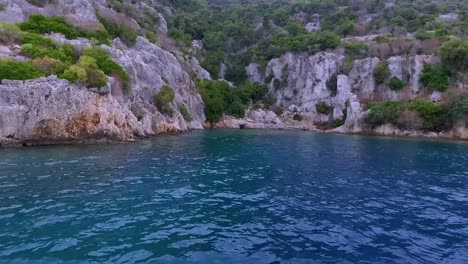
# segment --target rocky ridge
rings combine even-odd
[[[423,64],[435,64],[439,62],[439,57],[430,55],[420,55],[404,57],[400,56],[389,57],[386,61],[391,73],[391,77],[396,77],[408,83],[402,91],[394,91],[386,87],[377,85],[372,73],[380,60],[376,58],[368,58],[355,60],[351,70],[346,73],[342,71],[344,57],[338,53],[323,52],[312,55],[287,53],[280,58],[271,60],[263,71],[254,62],[246,68],[250,80],[267,84],[270,92],[276,96],[276,106],[286,110],[276,118],[273,118],[274,113],[270,111],[262,111],[250,109],[245,119],[237,119],[230,117],[225,117],[217,127],[224,127],[296,129],[323,131],[319,124],[336,119],[346,118],[344,124],[338,128],[327,130],[329,132],[411,136],[438,137],[468,139],[468,131],[466,127],[466,122],[458,122],[452,130],[439,133],[427,133],[416,130],[401,130],[391,125],[385,125],[372,129],[366,126],[364,120],[367,114],[363,106],[365,102],[374,100],[389,101],[406,101],[417,98],[426,97],[435,102],[443,100],[443,95],[436,91],[426,95],[420,80]],[[318,113],[315,105],[322,102],[332,107],[331,115]],[[328,82],[336,76],[336,91],[330,90]],[[302,120],[293,121],[294,114],[300,115]],[[465,87],[460,85],[459,90]]]
[[[51,76],[34,80],[20,81],[2,80],[0,87],[0,145],[59,143],[101,139],[122,140],[130,140],[136,137],[153,135],[160,133],[187,131],[193,129],[202,129],[205,119],[202,100],[190,75],[192,70],[206,78],[210,75],[200,67],[198,61],[191,60],[192,69],[186,69],[174,55],[151,43],[139,36],[134,47],[128,48],[117,39],[109,46],[103,45],[114,60],[124,67],[130,78],[131,92],[126,92],[114,78],[110,77],[107,86],[99,89],[94,88],[88,89]],[[41,13],[47,15],[61,16],[74,25],[91,29],[101,27],[94,8],[104,8],[105,1],[95,0],[58,0],[54,5],[46,4],[42,7],[34,6],[24,0],[0,0],[5,8],[0,14],[0,20],[14,22],[25,21],[30,13]],[[175,100],[170,103],[175,112],[171,115],[160,113],[153,100],[153,96],[166,84],[174,90]],[[68,43],[80,49],[90,46],[91,42],[86,39],[67,40],[61,34],[50,34],[50,38],[60,44]],[[5,57],[21,60],[24,58],[15,56],[17,47],[3,47]],[[186,121],[181,113],[180,107],[187,109],[190,116]],[[160,30],[167,32],[167,25],[163,22]]]

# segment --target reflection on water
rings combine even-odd
[[[315,134],[306,132],[230,131],[200,131],[179,136],[163,136],[133,144],[98,145],[4,149],[0,151],[0,262],[5,263],[330,263],[468,263],[468,144],[462,143]]]

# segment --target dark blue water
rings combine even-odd
[[[45,147],[0,150],[0,263],[288,263],[468,263],[468,143],[444,142],[315,134],[306,132],[228,131],[200,131],[184,135],[164,136],[131,144]]]

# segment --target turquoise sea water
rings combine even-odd
[[[468,143],[318,134],[294,131],[227,131],[201,131],[175,136],[162,136],[130,144],[40,147],[0,150],[0,263],[288,263],[468,263]]]

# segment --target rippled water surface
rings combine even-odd
[[[0,150],[0,263],[287,263],[468,263],[468,143],[444,142],[315,134],[307,132],[229,131],[200,131],[176,136],[163,136],[131,144],[43,147]]]

